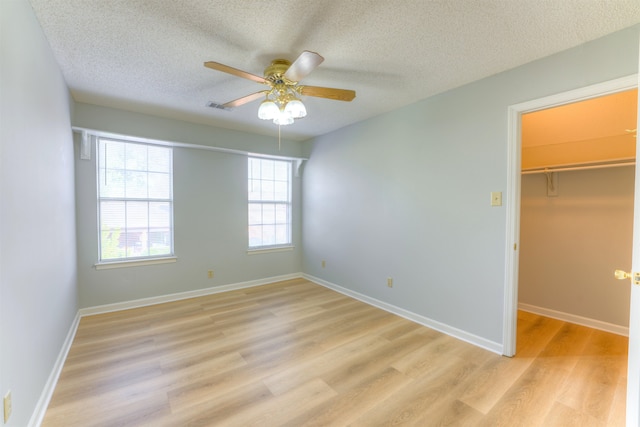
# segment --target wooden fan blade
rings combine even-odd
[[[268,84],[267,80],[262,77],[228,66],[217,62],[210,61],[204,63],[204,66],[215,70],[224,72],[230,74],[257,82],[257,83]]]
[[[234,108],[256,100],[264,96],[267,91],[260,91],[240,98],[223,104],[223,107],[228,108]]]
[[[356,95],[355,91],[351,90],[330,88],[325,87],[305,86],[300,86],[300,93],[304,95],[316,97],[327,98],[334,100],[347,101],[352,101]]]
[[[317,53],[308,51],[304,51],[299,56],[291,65],[287,70],[284,75],[285,78],[291,81],[298,82],[301,80],[317,67],[325,59]]]

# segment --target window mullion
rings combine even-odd
[[[128,228],[129,223],[128,218],[128,205],[129,205],[127,200],[125,200],[124,203],[124,219],[125,241],[125,258],[129,257],[129,232]]]
[[[122,201],[143,202],[158,202],[173,203],[172,199],[157,199],[129,198],[107,197],[102,197],[98,200],[103,201]]]

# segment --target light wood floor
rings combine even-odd
[[[377,426],[400,425],[427,426],[624,426],[627,338],[523,312],[518,316],[518,352],[515,358],[506,358],[478,348],[304,280],[296,280],[137,309],[82,318],[78,330],[44,420],[43,426],[264,426]]]

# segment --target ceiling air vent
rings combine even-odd
[[[212,101],[211,101],[206,104],[206,106],[212,108],[219,109],[227,111],[232,111],[232,108],[224,106],[223,104],[219,104]]]

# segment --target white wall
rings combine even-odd
[[[555,197],[546,197],[546,178],[544,174],[522,176],[521,195],[521,230],[520,243],[519,298],[520,303],[626,327],[629,321],[630,288],[628,281],[617,281],[612,274],[617,269],[630,270],[632,245],[634,184],[634,167],[565,172],[559,173],[559,195]]]
[[[82,308],[159,296],[298,273],[302,270],[301,251],[300,177],[293,180],[293,251],[253,254],[247,254],[247,157],[243,155],[190,148],[174,148],[174,228],[176,263],[104,270],[96,270],[94,266],[98,260],[96,173],[95,152],[91,161],[81,160],[76,152],[76,187],[77,207],[79,303]],[[300,155],[301,143],[285,141],[282,152],[277,150],[277,140],[262,136],[208,127],[83,104],[75,104],[74,125],[135,136],[187,143],[232,148],[254,152],[296,156]],[[214,269],[214,279],[209,279],[206,272]]]
[[[305,167],[303,187],[304,269],[311,275],[456,328],[498,345],[502,344],[505,275],[506,211],[504,207],[490,207],[490,192],[507,190],[507,109],[510,105],[637,73],[639,25],[570,50],[465,86],[315,139],[309,144],[310,158]],[[386,287],[386,277],[394,277],[394,288]],[[327,267],[320,267],[324,258]]]
[[[0,177],[0,394],[12,390],[13,414],[7,425],[24,427],[28,424],[77,311],[76,262],[72,138],[70,128],[69,92],[27,0],[3,0],[0,5],[1,46],[0,113],[0,140],[1,144]]]

